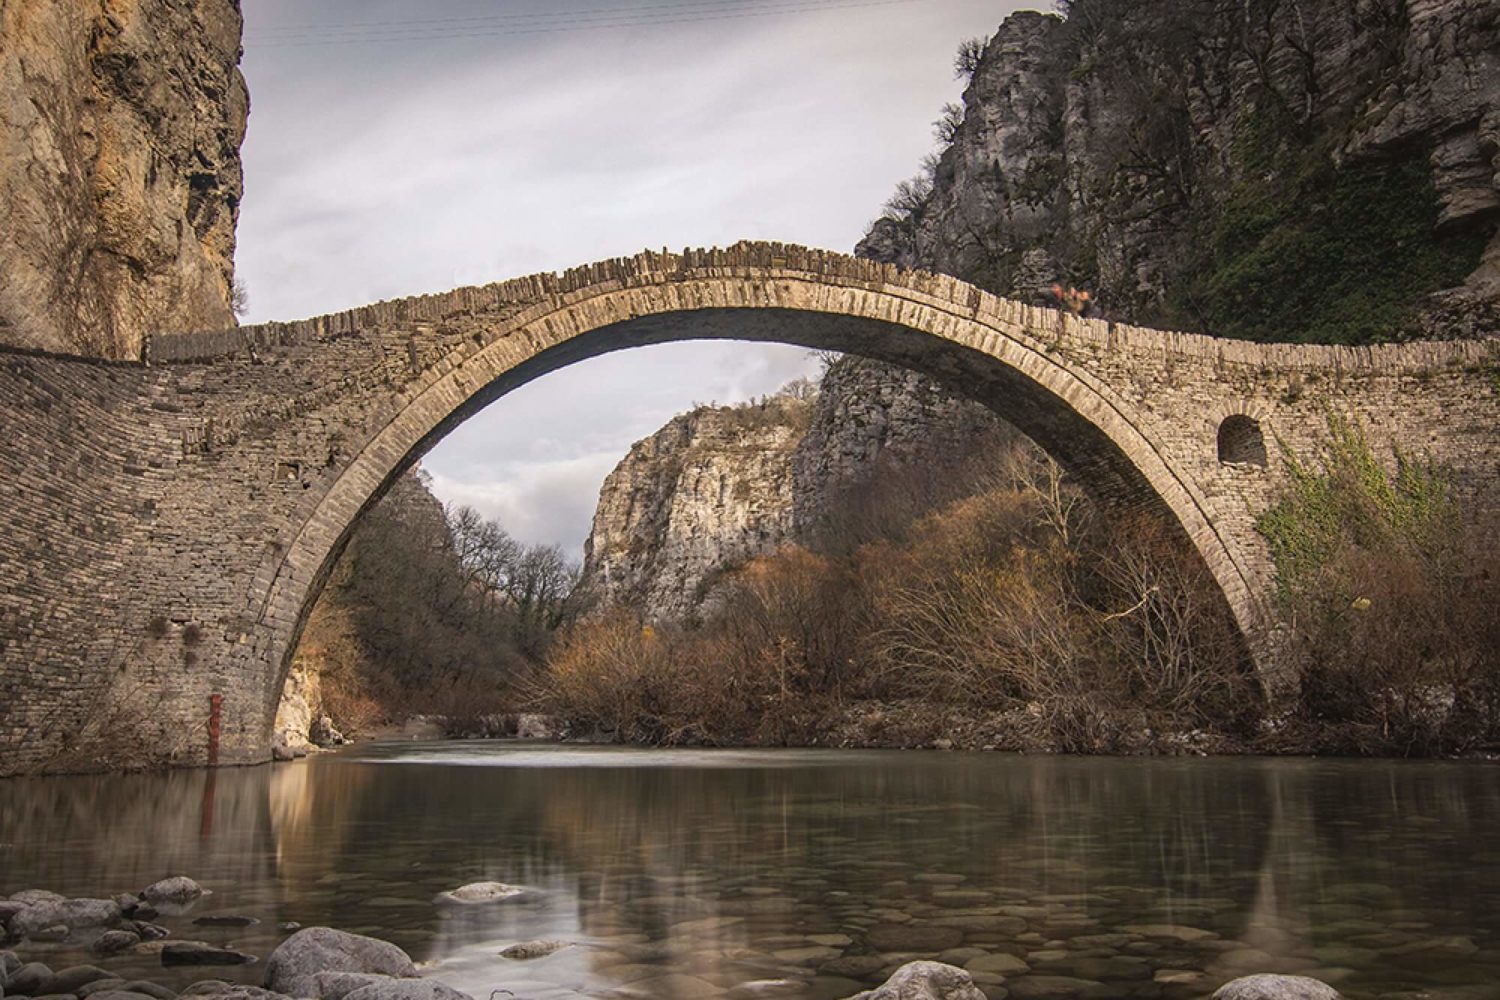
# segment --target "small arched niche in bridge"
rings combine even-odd
[[[1268,457],[1264,437],[1259,422],[1253,418],[1243,414],[1233,414],[1223,420],[1219,426],[1217,434],[1217,455],[1220,463],[1262,466],[1267,466]]]

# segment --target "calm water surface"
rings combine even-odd
[[[521,997],[842,997],[881,979],[893,964],[919,956],[972,964],[991,996],[1199,997],[1226,979],[1256,971],[1304,972],[1335,983],[1350,997],[1500,999],[1500,766],[1482,763],[1289,760],[1112,760],[976,754],[814,751],[659,751],[467,743],[377,745],[277,767],[123,777],[20,780],[0,784],[0,895],[34,887],[90,896],[136,890],[165,874],[190,874],[214,891],[188,913],[163,919],[179,937],[232,944],[264,958],[280,939],[277,923],[326,924],[395,941],[440,979],[483,1000],[499,989]],[[178,987],[208,975],[258,983],[264,967],[164,971],[149,954],[98,960],[56,944],[28,950],[52,966],[87,960]],[[535,888],[531,901],[453,908],[434,904],[437,893],[480,879]],[[566,939],[572,946],[531,962],[501,958],[501,948],[536,937]],[[195,928],[195,916],[245,914],[262,922],[245,930]]]

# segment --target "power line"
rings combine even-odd
[[[627,11],[598,8],[576,11],[381,22],[352,22],[346,25],[284,26],[248,32],[245,45],[254,48],[298,47],[344,44],[453,40],[581,30],[698,23],[809,12],[871,8],[913,3],[917,0],[759,0],[727,10],[704,0],[692,0],[686,3],[657,3]],[[459,23],[475,25],[470,28],[458,28]]]

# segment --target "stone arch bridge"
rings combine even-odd
[[[1216,578],[1263,674],[1274,667],[1273,571],[1253,519],[1270,504],[1282,475],[1275,442],[1316,449],[1330,409],[1358,419],[1374,438],[1446,462],[1476,510],[1496,507],[1497,343],[1434,343],[1376,348],[1266,346],[1082,320],[994,297],[958,280],[793,246],[743,243],[727,250],[652,253],[452,292],[387,302],[305,321],[152,338],[141,362],[109,363],[20,352],[0,353],[0,490],[6,521],[0,555],[0,771],[206,759],[211,701],[219,704],[218,760],[236,763],[266,759],[275,708],[301,625],[354,522],[397,475],[456,424],[516,386],[586,357],[636,345],[705,337],[776,341],[858,354],[918,369],[991,407],[1047,449],[1106,504],[1148,507],[1168,515]]]

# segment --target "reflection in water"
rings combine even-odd
[[[378,747],[279,767],[141,776],[10,781],[0,829],[1,894],[36,886],[84,896],[136,889],[166,874],[191,874],[216,892],[173,926],[178,935],[232,944],[263,956],[276,944],[278,921],[327,924],[396,941],[448,982],[481,998],[502,987],[524,997],[599,995],[618,988],[643,997],[711,997],[752,979],[793,979],[792,996],[846,996],[905,958],[939,955],[991,969],[981,979],[1056,974],[1103,983],[1108,996],[1195,997],[1247,971],[1303,971],[1336,981],[1351,998],[1441,988],[1475,999],[1500,978],[1500,852],[1491,839],[1500,817],[1500,771],[1487,764],[1246,760],[1116,760],[965,754],[771,751],[645,751],[464,744]],[[436,893],[481,879],[518,883],[538,890],[523,902],[440,908]],[[160,969],[148,955],[106,960],[107,964],[181,986],[203,973]],[[536,938],[560,938],[574,945],[532,962],[499,958],[501,947]],[[191,926],[194,915],[232,912],[261,918],[257,927],[218,931]],[[215,975],[257,982],[254,969],[213,970]]]

